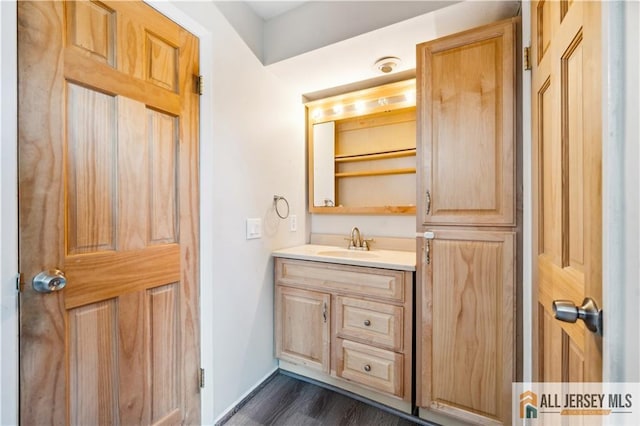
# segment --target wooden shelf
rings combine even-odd
[[[416,213],[416,205],[397,205],[375,206],[343,206],[330,207],[310,207],[310,213],[337,214],[337,215],[350,214],[357,214],[361,215],[366,214],[381,215],[389,214],[408,215],[412,215]]]
[[[335,163],[353,162],[375,160],[388,159],[405,157],[416,156],[416,149],[414,148],[412,149],[407,149],[394,151],[380,152],[376,152],[367,154],[353,155],[336,156],[335,161],[337,162]]]
[[[373,170],[368,170],[349,172],[343,172],[335,173],[335,178],[350,177],[378,176],[386,175],[405,174],[409,174],[416,173],[416,168],[399,168],[395,169]]]

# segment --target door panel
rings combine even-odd
[[[418,129],[422,181],[419,196],[420,222],[424,225],[515,225],[515,95],[514,53],[516,36],[514,23],[509,20],[418,45],[417,50],[418,70],[418,102],[421,106]]]
[[[542,1],[532,3],[532,21],[534,62],[532,79],[534,164],[534,222],[537,229],[537,315],[538,329],[537,372],[539,381],[600,381],[602,377],[601,338],[588,331],[582,323],[561,323],[553,318],[552,305],[554,300],[569,300],[580,307],[584,297],[591,297],[601,306],[601,281],[602,274],[601,247],[602,218],[601,193],[601,56],[600,5],[596,2],[562,2]]]
[[[198,40],[142,2],[19,2],[19,101],[20,267],[25,280],[21,297],[21,419],[24,424],[195,424],[199,422],[198,211],[198,99],[193,83],[198,71]],[[67,287],[51,294],[36,293],[31,287],[31,278],[40,271],[58,268],[66,273]]]
[[[330,366],[330,345],[329,341],[330,331],[329,319],[331,310],[331,298],[330,294],[281,286],[276,286],[276,357],[319,370],[328,373]]]
[[[422,252],[425,260],[420,266],[422,285],[419,290],[421,294],[420,330],[421,342],[419,358],[422,368],[418,404],[434,411],[452,415],[476,423],[507,422],[510,417],[511,383],[514,377],[515,365],[514,322],[515,232],[448,230],[434,230],[435,239],[422,242]]]

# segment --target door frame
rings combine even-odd
[[[18,307],[18,295],[16,291],[16,276],[18,271],[17,148],[17,11],[16,1],[0,1],[0,21],[7,34],[0,42],[0,133],[3,141],[0,145],[0,204],[4,207],[0,211],[0,336],[2,343],[0,351],[0,380],[3,385],[0,389],[0,424],[18,424],[18,358],[19,354],[18,333],[19,320]],[[213,87],[209,80],[213,74],[213,55],[201,53],[213,51],[213,33],[173,4],[160,0],[143,0],[149,5],[199,38],[200,42],[200,71],[204,78],[204,87]],[[200,164],[213,164],[213,131],[212,120],[203,120],[202,117],[211,117],[213,113],[213,90],[206,90],[200,98]],[[213,324],[214,318],[212,310],[207,308],[213,304],[214,270],[211,262],[200,262],[200,324]],[[212,217],[214,213],[213,199],[203,195],[212,193],[214,177],[211,167],[200,167],[200,218]],[[200,327],[200,349],[201,367],[213,373],[213,332],[211,328]],[[211,221],[200,221],[200,259],[213,258],[214,236]],[[201,424],[214,424],[213,388],[209,386],[202,389],[200,393],[201,400],[210,402],[201,404]],[[208,377],[208,383],[214,382]]]

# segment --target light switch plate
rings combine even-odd
[[[290,214],[290,231],[293,232],[297,231],[297,216],[292,214],[291,216]]]
[[[262,234],[262,226],[260,218],[248,218],[246,221],[246,239],[254,239],[261,238]]]

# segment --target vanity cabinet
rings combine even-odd
[[[275,329],[276,355],[280,360],[280,367],[348,390],[407,412],[411,412],[412,378],[412,340],[413,290],[414,272],[408,271],[346,265],[275,257],[276,310],[276,325]]]
[[[515,312],[517,211],[516,204],[516,173],[517,155],[516,134],[515,63],[516,19],[511,19],[417,45],[417,88],[419,181],[417,227],[421,236],[418,240],[417,373],[417,401],[421,417],[445,424],[452,418],[471,424],[511,424],[511,383],[516,380]]]

